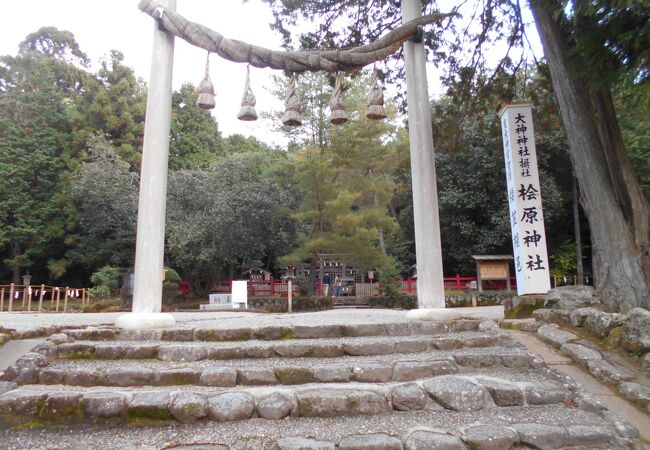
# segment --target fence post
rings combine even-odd
[[[31,299],[32,291],[31,286],[27,286],[26,288],[27,292],[27,311],[30,312],[31,312],[31,308],[32,298]]]
[[[457,290],[461,290],[461,285],[460,274],[457,273],[456,276],[456,288]]]
[[[67,312],[67,306],[69,294],[69,288],[67,285],[66,288],[64,300],[64,307],[63,311],[64,313]]]
[[[23,284],[22,309],[24,311],[25,311],[25,307],[27,302],[28,286],[24,285]]]
[[[291,278],[288,278],[287,284],[288,288],[288,313],[292,313],[292,282]]]
[[[5,293],[5,289],[3,286],[0,291],[0,312],[3,312],[4,307]]]
[[[44,294],[45,286],[46,285],[42,284],[40,289],[39,298],[38,311],[39,313],[42,312],[42,306]]]
[[[59,312],[60,296],[60,289],[59,287],[55,287],[56,295],[56,301],[55,312]],[[54,291],[53,292],[54,294]]]
[[[15,287],[14,288],[14,283],[11,283],[10,288],[9,304],[8,308],[8,312],[12,312],[13,308],[14,293]]]

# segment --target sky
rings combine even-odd
[[[124,64],[134,69],[136,76],[148,82],[150,76],[151,54],[154,20],[137,8],[138,0],[15,0],[2,2],[3,24],[0,28],[0,55],[16,55],[19,43],[29,34],[44,26],[53,26],[73,33],[82,50],[91,58],[93,71],[99,67],[99,60],[113,49],[124,53]],[[281,50],[281,37],[268,26],[273,20],[270,9],[259,0],[188,0],[177,0],[177,11],[191,21],[199,22],[228,37],[272,49]],[[260,117],[256,122],[244,122],[237,119],[245,81],[246,65],[226,61],[213,54],[210,61],[210,75],[216,91],[216,107],[212,112],[223,135],[239,134],[253,136],[270,145],[284,146],[287,142],[286,136],[274,131],[272,119]],[[181,39],[175,39],[173,88],[178,89],[185,82],[191,82],[196,86],[202,79],[205,67],[206,51],[192,46]],[[283,102],[270,94],[271,76],[280,73],[269,69],[251,68],[251,86],[257,98],[257,113],[283,110]],[[427,64],[430,97],[439,97],[439,73],[431,64]],[[530,35],[536,41],[534,29]]]

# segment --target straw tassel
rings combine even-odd
[[[258,118],[257,114],[255,110],[256,100],[255,96],[250,86],[250,66],[247,66],[247,70],[245,87],[244,92],[241,103],[241,107],[239,112],[237,116],[239,120],[248,121],[254,121]]]
[[[371,84],[372,85],[368,100],[366,115],[367,118],[373,120],[380,120],[385,119],[387,115],[384,106],[384,101],[383,90],[378,78],[378,71],[375,69]]]
[[[301,113],[301,101],[296,91],[296,75],[293,74],[285,101],[285,111],[282,120],[283,124],[289,126],[302,126]]]
[[[341,101],[341,75],[337,72],[335,85],[335,89],[330,99],[330,122],[334,125],[338,125],[346,123],[348,120],[348,116],[345,110],[344,106]]]
[[[205,74],[203,79],[200,83],[197,90],[199,94],[197,100],[197,105],[202,109],[211,109],[215,108],[215,96],[214,87],[211,81],[209,74],[209,53],[208,53],[205,70]]]

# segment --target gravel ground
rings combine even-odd
[[[336,442],[347,436],[356,434],[383,433],[399,436],[404,431],[415,426],[427,426],[455,432],[464,425],[477,424],[511,425],[517,423],[538,423],[552,425],[608,425],[598,415],[581,410],[557,405],[510,408],[493,408],[471,413],[462,413],[445,410],[441,411],[392,412],[371,416],[356,416],[329,418],[290,418],[279,421],[269,421],[262,419],[222,423],[204,422],[193,425],[176,425],[149,427],[116,427],[108,429],[98,429],[91,426],[78,426],[49,430],[0,431],[0,448],[9,449],[160,449],[173,445],[195,443],[215,443],[231,445],[236,442],[248,439],[267,442],[279,437],[299,435]]]
[[[172,313],[176,320],[179,328],[195,327],[228,328],[257,327],[276,325],[317,325],[398,322],[409,322],[405,310],[375,309],[341,309],[316,312],[285,314],[252,313],[239,311],[213,312],[184,312]],[[52,325],[66,325],[70,326],[112,324],[123,313],[69,313],[63,314],[45,313],[41,314],[33,313],[13,313],[1,312],[0,317],[0,326],[13,329],[20,330]],[[473,308],[453,308],[454,312],[467,317],[496,319],[503,318],[503,306],[488,306]]]

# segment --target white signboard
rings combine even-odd
[[[248,280],[232,280],[232,300],[235,308],[239,307],[240,308],[246,309],[247,307]]]
[[[209,294],[209,301],[210,305],[232,305],[232,295],[230,294]]]
[[[508,192],[510,219],[518,295],[533,294],[545,294],[550,288],[549,263],[547,253],[541,194],[538,172],[531,104],[515,104],[506,106],[500,111]]]

